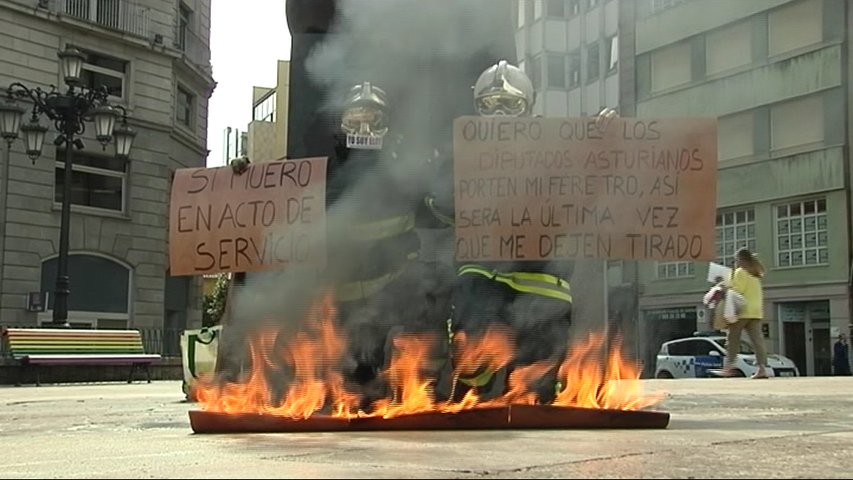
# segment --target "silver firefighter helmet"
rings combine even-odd
[[[535,91],[529,77],[519,68],[510,64],[504,59],[488,68],[480,75],[474,87],[474,94],[475,106],[480,115],[487,116],[505,115],[510,116],[525,116],[530,115],[535,101]]]
[[[382,136],[388,131],[387,116],[387,100],[385,91],[378,87],[374,86],[368,81],[351,88],[346,97],[341,119],[341,129],[348,134],[368,136]]]

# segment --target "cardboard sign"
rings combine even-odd
[[[325,266],[325,190],[327,161],[324,157],[251,164],[240,176],[229,167],[180,169],[175,172],[171,194],[169,241],[170,271],[172,276],[269,270],[302,264]]]
[[[454,160],[456,220],[456,260],[461,261],[510,261],[589,258],[606,259],[650,259],[666,261],[714,260],[717,162],[717,119],[615,119],[601,132],[592,118],[553,118],[461,117],[454,122]]]

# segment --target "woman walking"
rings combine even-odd
[[[740,350],[741,332],[746,329],[752,342],[755,351],[758,370],[751,378],[769,378],[766,371],[767,361],[767,354],[761,330],[761,325],[763,318],[763,289],[761,280],[765,271],[763,266],[754,253],[746,248],[740,248],[735,255],[736,268],[728,286],[743,297],[744,302],[738,313],[736,321],[728,324],[726,365],[722,372],[724,376],[734,376],[733,364]]]

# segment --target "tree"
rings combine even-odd
[[[202,326],[207,327],[219,324],[226,308],[228,287],[230,282],[228,274],[217,274],[216,282],[213,289],[210,294],[205,294],[203,300],[203,309]]]

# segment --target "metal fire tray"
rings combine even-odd
[[[511,405],[502,407],[473,408],[454,413],[431,412],[401,415],[389,418],[375,417],[362,417],[349,419],[320,415],[315,415],[305,419],[295,419],[288,417],[265,414],[235,414],[195,410],[189,412],[191,427],[195,433],[248,433],[299,432],[425,430],[537,429],[663,429],[669,425],[670,413],[654,411],[602,409],[540,405]]]

